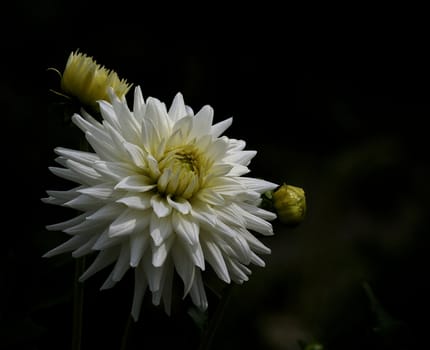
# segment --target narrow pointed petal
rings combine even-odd
[[[135,234],[131,236],[130,241],[130,266],[134,267],[138,266],[140,262],[143,255],[144,255],[148,245],[149,239],[149,237],[147,231],[143,231],[145,232],[140,232]]]
[[[166,199],[157,194],[158,195],[154,195],[151,199],[151,204],[155,214],[160,218],[164,217],[170,214],[172,208],[168,203]]]
[[[47,224],[46,229],[50,231],[62,231],[70,227],[75,226],[79,224],[84,221],[88,213],[84,213],[71,219],[66,221],[55,224],[48,225]]]
[[[153,266],[158,267],[162,266],[167,258],[173,244],[174,244],[175,239],[176,238],[172,236],[167,239],[161,244],[157,246],[154,246],[152,254],[152,262]]]
[[[173,123],[180,119],[186,116],[187,114],[184,101],[183,96],[181,93],[177,93],[175,96],[170,108],[168,112],[168,114]]]
[[[202,243],[204,254],[206,259],[212,267],[215,272],[220,279],[227,283],[230,283],[231,279],[221,251],[217,245],[213,241],[204,240]]]
[[[115,187],[115,189],[119,189],[128,191],[133,192],[145,192],[150,190],[156,187],[157,185],[151,183],[151,179],[143,175],[131,175],[133,176],[128,176],[122,179]]]
[[[231,126],[233,118],[229,118],[216,124],[211,127],[211,133],[214,138],[216,138],[220,136],[223,132]]]
[[[192,288],[190,290],[190,295],[193,302],[201,311],[205,311],[206,310],[208,306],[208,302],[205,291],[200,271],[196,270],[194,281]]]
[[[199,227],[195,221],[194,221],[190,215],[184,215],[174,212],[172,216],[172,223],[179,238],[184,241],[184,243],[192,246],[199,243]]]
[[[70,239],[53,249],[44,254],[43,257],[50,257],[67,252],[71,251],[77,248],[82,244],[87,241],[88,241],[88,238],[80,236],[75,236]]]
[[[125,205],[130,208],[143,210],[147,209],[151,207],[151,202],[150,202],[152,195],[153,194],[147,193],[129,193],[128,195],[124,196],[116,201],[117,203],[121,203]]]
[[[129,244],[122,244],[119,256],[113,270],[112,271],[112,280],[115,281],[120,281],[126,272],[130,267],[130,249]]]
[[[170,217],[165,217],[159,218],[156,214],[152,214],[149,227],[149,232],[154,242],[155,246],[159,246],[161,244],[172,234],[173,230]]]
[[[107,249],[99,252],[97,256],[90,266],[86,270],[79,278],[79,280],[81,283],[99,271],[103,269],[113,263],[117,259],[119,252],[118,246],[113,248]]]
[[[182,280],[184,284],[184,298],[188,294],[192,286],[194,281],[195,271],[195,266],[182,246],[182,245],[176,242],[174,247],[172,249],[172,255],[174,263],[175,268]]]
[[[137,322],[139,316],[144,295],[147,288],[147,282],[144,270],[142,264],[140,264],[135,268],[134,289],[132,308],[131,314],[135,322]]]

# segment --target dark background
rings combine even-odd
[[[70,349],[74,261],[67,255],[44,260],[41,256],[66,238],[62,233],[45,231],[44,226],[70,217],[71,212],[39,202],[46,190],[66,188],[70,185],[54,177],[46,168],[54,164],[54,146],[78,147],[77,131],[65,123],[49,89],[57,89],[59,78],[45,69],[52,66],[62,71],[70,51],[79,49],[141,88],[145,96],[154,96],[169,104],[179,90],[195,112],[207,103],[214,107],[216,122],[233,115],[233,125],[225,132],[229,137],[247,140],[248,148],[259,151],[251,164],[252,176],[303,187],[307,194],[308,212],[305,222],[293,229],[274,223],[276,235],[262,240],[273,250],[264,269],[255,267],[249,282],[235,288],[215,338],[214,349],[299,349],[298,341],[318,341],[327,349],[416,349],[426,338],[429,288],[425,285],[427,280],[429,186],[428,131],[430,68],[425,22],[414,16],[379,14],[370,20],[361,16],[351,23],[353,11],[344,14],[340,23],[327,19],[292,22],[294,12],[282,19],[272,13],[240,22],[234,16],[209,21],[207,17],[178,17],[173,23],[158,12],[143,12],[86,5],[74,6],[46,1],[31,5],[15,4],[11,14],[17,18],[10,27],[4,28],[2,96],[4,100],[2,114],[4,222],[2,237],[2,300],[0,314],[0,349]],[[103,271],[86,282],[82,349],[118,349],[131,303],[131,273],[111,291],[97,291],[109,271]],[[130,339],[130,348],[195,347],[199,332],[186,312],[186,301],[168,318],[148,301]],[[363,286],[367,283],[379,303],[377,308]]]

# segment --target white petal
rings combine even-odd
[[[120,236],[129,235],[134,232],[138,232],[146,228],[149,224],[150,216],[146,214],[142,211],[131,209],[126,209],[109,227],[108,234],[111,238]]]
[[[86,217],[89,214],[85,213],[82,214],[71,219],[66,221],[55,224],[53,224],[46,226],[46,229],[50,231],[61,231],[68,228],[76,225],[84,221]]]
[[[159,246],[161,244],[172,234],[173,230],[170,217],[164,217],[160,218],[156,215],[152,213],[149,229],[150,235],[154,242],[155,246]]]
[[[61,168],[57,167],[48,167],[49,170],[55,175],[64,179],[74,182],[82,184],[88,184],[84,181],[82,181],[81,177],[70,169]]]
[[[223,176],[229,173],[234,166],[233,164],[223,163],[218,163],[216,164],[215,164],[211,167],[209,176],[212,177],[218,177]]]
[[[64,206],[72,208],[83,211],[86,211],[95,210],[102,206],[103,206],[104,203],[98,199],[89,196],[84,194],[82,194],[71,200],[65,203],[64,202]]]
[[[144,121],[145,126],[148,128],[149,135],[147,134],[145,135],[150,137],[151,143],[150,141],[151,146],[159,143],[163,138],[167,138],[168,134],[170,131],[170,121],[166,111],[162,104],[158,99],[151,97],[147,99],[146,111]]]
[[[211,227],[215,225],[216,225],[217,220],[216,215],[214,211],[211,206],[205,203],[203,203],[199,201],[194,201],[191,212],[191,215],[197,220],[201,223],[201,222],[205,223],[207,227]]]
[[[187,111],[186,111],[183,97],[181,93],[177,93],[174,98],[168,113],[169,116],[172,121],[175,122],[180,119],[186,116],[187,115]]]
[[[228,154],[224,159],[225,162],[229,162],[238,164],[246,166],[250,164],[251,159],[254,158],[257,153],[257,152],[252,150],[249,150],[245,151],[235,152],[231,154]]]
[[[75,258],[78,258],[93,252],[93,250],[92,248],[95,242],[97,241],[98,237],[99,236],[94,236],[90,238],[87,238],[87,242],[86,242],[83,244],[77,249],[72,252],[72,256]]]
[[[204,311],[208,308],[208,303],[200,271],[196,269],[194,281],[192,288],[190,290],[190,295],[193,302],[200,310]]]
[[[89,215],[87,217],[88,220],[102,221],[106,222],[112,220],[117,217],[123,212],[124,208],[120,204],[112,203],[108,203],[102,207]]]
[[[111,98],[113,108],[115,113],[118,117],[117,119],[120,126],[118,130],[121,134],[125,136],[126,140],[132,142],[136,141],[140,133],[140,129],[138,124],[136,120],[131,112],[128,107],[126,99],[120,99],[116,97]]]
[[[202,188],[197,194],[197,198],[201,201],[207,204],[215,206],[222,205],[226,202],[225,201],[224,197],[220,195],[220,194],[213,190],[208,188]]]
[[[172,209],[170,205],[168,204],[166,199],[161,197],[158,193],[157,195],[154,195],[151,199],[151,204],[155,214],[159,217],[164,217],[170,214]]]
[[[145,160],[145,155],[142,149],[134,144],[127,142],[123,143],[125,149],[128,153],[132,161],[137,167],[142,168],[142,169],[146,167]]]
[[[72,117],[72,119],[73,123],[83,131],[86,135],[89,134],[93,135],[94,137],[103,142],[109,144],[109,137],[107,133],[104,129],[104,126],[98,122],[94,123],[83,118],[79,115],[75,113]]]
[[[134,291],[132,308],[131,315],[136,322],[138,320],[144,295],[147,288],[147,282],[144,270],[142,264],[140,264],[135,268],[134,281],[135,285],[134,286]]]
[[[103,290],[109,289],[115,286],[118,281],[114,281],[113,278],[113,272],[111,272],[104,282],[102,286],[100,288],[101,292]]]
[[[277,217],[275,213],[265,210],[261,208],[244,202],[239,202],[241,203],[237,203],[242,209],[265,220],[273,220]]]
[[[150,190],[156,187],[157,186],[156,184],[152,184],[150,183],[151,179],[143,175],[131,175],[133,176],[128,176],[121,180],[115,187],[115,189],[120,189],[132,192],[145,192]]]
[[[245,266],[231,259],[227,259],[226,262],[227,265],[230,273],[230,275],[233,281],[239,284],[241,284],[245,281],[249,280],[248,274],[249,276],[252,272]]]
[[[133,193],[134,194],[129,194],[121,198],[116,201],[117,203],[121,203],[131,208],[138,209],[147,209],[151,207],[150,198],[151,200],[152,194],[148,193],[141,193],[137,194]]]
[[[107,228],[106,230],[102,232],[98,238],[98,240],[94,243],[93,250],[103,250],[117,245],[122,242],[125,239],[122,236],[116,237],[113,238],[108,235],[109,230]]]
[[[246,241],[242,236],[238,235],[236,235],[232,241],[230,243],[232,247],[235,251],[239,260],[242,264],[248,265],[251,261],[251,257],[252,253],[249,246]]]
[[[180,239],[184,241],[184,243],[190,245],[194,245],[199,244],[199,227],[197,223],[193,220],[192,216],[179,214],[178,212],[174,212],[172,216],[172,224],[174,228]]]
[[[117,114],[115,112],[112,106],[109,102],[101,100],[99,103],[100,112],[104,120],[106,120],[118,130],[120,129],[120,125]]]
[[[164,264],[164,275],[165,273],[163,284],[163,300],[165,312],[170,316],[172,291],[173,283],[174,271],[173,264],[171,260],[172,259],[167,259],[167,260]]]
[[[142,231],[144,232],[139,232],[135,234],[130,237],[130,266],[135,267],[139,264],[142,257],[145,252],[148,245],[149,239],[149,237],[147,231]]]
[[[85,165],[87,166],[91,166],[95,161],[100,160],[98,155],[93,153],[74,150],[61,147],[58,147],[54,149],[55,153],[56,153],[68,159],[70,159]]]
[[[79,196],[80,190],[81,189],[85,188],[85,186],[80,186],[70,190],[64,191],[56,191],[50,190],[46,191],[48,195],[60,200],[61,200],[62,204],[75,198]]]
[[[244,175],[250,172],[250,169],[247,167],[242,165],[238,165],[236,163],[228,174],[230,176],[235,177]]]
[[[186,116],[179,120],[175,123],[172,131],[172,135],[178,132],[177,135],[181,138],[183,142],[188,140],[191,131],[193,126],[193,119],[195,119],[191,116]]]
[[[112,162],[103,161],[99,161],[94,163],[94,168],[100,173],[104,175],[109,179],[116,181],[120,181],[126,177],[133,175],[135,175],[135,169],[131,165],[126,163]]]
[[[243,226],[246,224],[246,220],[242,217],[242,211],[239,209],[237,209],[237,205],[233,204],[235,203],[230,203],[230,204],[218,207],[217,206],[216,212],[218,216],[218,218],[228,225],[231,225],[236,227],[239,226]]]
[[[216,138],[220,136],[227,128],[231,126],[233,118],[229,118],[216,124],[211,127],[211,133],[214,138]]]
[[[196,114],[194,118],[193,129],[191,135],[191,137],[197,137],[208,134],[210,133],[213,119],[213,116],[214,112],[212,107],[208,105],[202,107],[200,111]]]
[[[252,250],[262,254],[270,254],[271,252],[270,248],[267,247],[246,229],[240,229],[239,228],[238,233],[244,237],[247,241]]]
[[[130,249],[129,244],[122,244],[119,256],[113,270],[112,271],[112,280],[115,281],[120,281],[130,266],[129,261],[130,263]]]
[[[258,256],[254,253],[252,251],[251,256],[251,262],[255,265],[256,265],[260,267],[265,267],[265,262]]]
[[[158,162],[153,156],[149,155],[148,155],[146,159],[148,167],[148,169],[152,178],[157,178],[161,173],[158,167]]]
[[[247,143],[243,140],[239,140],[231,138],[228,138],[228,142],[229,146],[228,147],[229,153],[232,152],[237,152],[241,151],[245,148],[246,144]]]
[[[108,223],[101,221],[90,220],[86,220],[74,226],[68,228],[64,230],[64,232],[73,235],[77,234],[82,235],[88,235],[99,234],[104,231]]]
[[[78,190],[79,193],[86,194],[92,197],[104,200],[112,199],[115,197],[114,192],[114,190],[112,184],[108,184],[104,183],[103,184],[99,184],[94,186],[88,187],[83,188]],[[118,195],[117,193],[116,196]]]
[[[217,139],[210,144],[205,153],[205,157],[209,160],[216,162],[221,161],[224,157],[226,153],[228,144],[227,143],[224,139],[220,138],[221,139]]]
[[[146,106],[144,100],[140,86],[137,86],[134,90],[133,110],[134,116],[138,121],[142,120],[145,113]]]
[[[50,197],[42,198],[41,199],[42,202],[46,204],[57,205],[63,205],[65,201],[62,199],[55,198],[51,196]]]
[[[103,123],[110,137],[110,143],[114,148],[116,153],[123,159],[127,159],[128,154],[124,146],[124,145],[126,141],[123,135],[113,126],[108,122],[105,120]]]
[[[82,282],[99,271],[111,264],[117,259],[119,252],[119,248],[116,247],[101,251],[97,256],[93,262],[79,278],[79,281]]]
[[[180,198],[175,198],[175,200],[172,200],[170,195],[167,196],[167,201],[171,206],[182,214],[188,214],[191,210],[191,205],[186,199]]]
[[[245,177],[238,177],[239,181],[249,189],[257,192],[261,193],[265,192],[269,190],[272,190],[278,187],[280,185],[265,180],[253,178]]]
[[[257,232],[267,236],[273,235],[273,229],[271,224],[263,219],[244,210],[238,206],[237,205],[237,209],[241,211],[241,216],[245,219],[246,223],[246,228],[250,229]]]
[[[207,240],[202,240],[202,246],[204,253],[206,259],[212,267],[214,271],[220,279],[227,283],[231,282],[227,267],[226,265],[221,251],[215,243]]]
[[[108,141],[106,141],[95,134],[91,132],[87,132],[85,135],[86,139],[91,146],[95,151],[102,161],[110,161],[112,162],[121,161],[122,156],[113,146],[109,136]]]
[[[71,160],[67,160],[66,163],[68,168],[69,168],[76,173],[77,173],[80,178],[82,182],[84,182],[88,184],[97,184],[99,183],[101,179],[101,175],[95,170],[92,167],[84,165],[78,162]]]
[[[184,284],[184,298],[188,294],[192,286],[194,281],[195,271],[195,266],[194,264],[182,246],[177,241],[171,251],[174,262],[175,268],[182,280]]]
[[[50,257],[67,252],[71,251],[77,248],[86,242],[89,238],[77,235],[68,240],[60,245],[44,254],[43,257]]]
[[[194,116],[194,112],[192,108],[190,106],[186,105],[185,104],[186,115],[193,116]]]
[[[143,256],[142,262],[143,264],[143,268],[145,272],[151,292],[158,291],[160,288],[160,284],[162,276],[163,268],[164,267],[157,267],[153,266],[151,261],[151,257],[150,258],[149,254]]]
[[[158,267],[162,266],[166,260],[173,244],[175,240],[175,236],[170,236],[169,238],[163,241],[163,243],[157,246],[153,246],[152,258],[152,262],[153,266]]]

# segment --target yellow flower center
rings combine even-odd
[[[166,195],[170,195],[180,197],[187,199],[191,197],[199,190],[202,177],[202,165],[203,163],[200,155],[196,148],[191,145],[185,146],[168,151],[159,162],[159,168],[161,173],[157,183],[158,191]]]

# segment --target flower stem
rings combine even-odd
[[[131,315],[129,315],[125,326],[123,335],[122,337],[121,346],[120,350],[126,350],[127,348],[128,340],[129,336],[133,321]]]
[[[82,341],[82,330],[84,290],[83,285],[79,280],[79,278],[85,270],[85,256],[80,258],[76,259],[75,267],[74,288],[73,313],[73,327],[72,346],[72,350],[80,350]]]
[[[223,291],[222,296],[212,317],[211,318],[207,327],[203,334],[201,342],[198,350],[210,350],[216,331],[219,325],[227,305],[227,304],[231,297],[234,284],[230,283]]]

